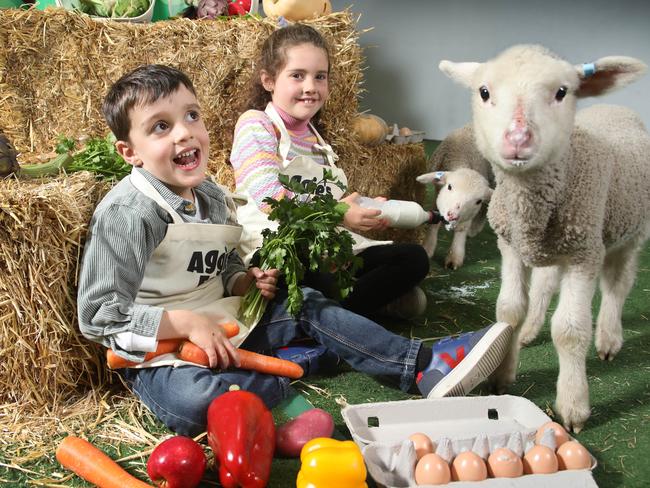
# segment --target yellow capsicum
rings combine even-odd
[[[301,451],[301,468],[297,477],[296,488],[367,488],[366,479],[367,474],[366,469],[361,451],[353,441],[339,441],[334,439],[321,437],[313,439],[305,444]]]

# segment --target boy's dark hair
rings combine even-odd
[[[175,92],[182,84],[191,92],[196,95],[192,82],[184,72],[166,65],[152,64],[141,66],[124,75],[112,85],[104,99],[102,106],[102,112],[109,127],[118,140],[128,141],[131,124],[129,112],[135,105],[147,105],[153,103],[162,97],[168,96]]]
[[[262,86],[261,75],[262,70],[266,71],[274,80],[277,75],[287,63],[287,50],[292,47],[304,44],[310,44],[325,51],[328,62],[328,72],[330,61],[330,54],[327,42],[317,30],[307,25],[297,23],[276,30],[264,41],[257,64],[247,108],[251,109],[264,110],[271,99],[271,94]]]

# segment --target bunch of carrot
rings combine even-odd
[[[253,370],[258,372],[297,379],[303,376],[304,372],[301,366],[293,362],[241,349],[238,349],[241,369]],[[199,347],[186,339],[167,339],[159,341],[156,351],[147,353],[145,357],[145,362],[166,353],[176,353],[181,360],[204,366],[209,366],[208,355]],[[116,369],[134,366],[138,364],[118,356],[113,350],[108,349],[106,354],[108,368]],[[227,337],[234,337],[240,332],[237,323],[224,323],[220,325],[224,330]]]

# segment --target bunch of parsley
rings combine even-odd
[[[353,240],[352,235],[340,226],[343,221],[343,217],[349,206],[334,199],[332,195],[324,190],[326,184],[330,182],[345,191],[345,186],[336,179],[329,170],[324,170],[322,180],[302,182],[290,180],[287,175],[279,175],[280,183],[294,194],[294,197],[277,200],[270,198],[263,200],[272,208],[268,218],[279,223],[278,230],[265,229],[263,233],[263,244],[259,251],[261,270],[278,269],[284,277],[288,288],[288,311],[296,317],[302,308],[303,296],[300,284],[304,276],[306,267],[313,272],[333,273],[341,298],[347,296],[352,288],[355,274],[361,264],[362,260],[354,255],[352,250]],[[260,319],[267,304],[253,282],[244,297],[240,310],[240,318],[244,323],[251,325]]]
[[[65,167],[68,173],[79,171],[89,171],[101,178],[118,180],[131,173],[131,167],[120,155],[115,147],[115,136],[110,132],[105,138],[95,137],[87,139],[83,149],[75,153],[76,145],[75,141],[60,135],[56,149],[57,154],[72,153],[72,163]]]

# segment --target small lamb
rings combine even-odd
[[[443,72],[471,89],[475,138],[479,150],[491,164],[496,177],[496,186],[488,211],[488,219],[498,236],[498,244],[502,257],[502,283],[496,306],[496,318],[517,327],[525,320],[527,339],[538,329],[555,288],[559,285],[559,302],[551,321],[551,334],[559,357],[556,408],[568,430],[580,431],[590,415],[589,395],[586,371],[586,357],[592,334],[591,303],[599,275],[602,301],[596,324],[595,346],[601,358],[612,359],[622,347],[621,313],[624,302],[635,280],[637,256],[650,231],[650,137],[639,117],[630,109],[614,106],[592,106],[576,114],[577,98],[599,95],[635,81],[648,68],[640,60],[627,57],[606,57],[589,64],[573,66],[541,46],[521,45],[509,49],[486,63],[439,63]],[[494,375],[497,391],[503,391],[515,378],[520,341],[514,340],[511,353]],[[532,267],[531,289],[528,293],[529,272]]]
[[[494,185],[494,179],[489,162],[482,157],[473,140],[473,131],[471,125],[466,125],[450,133],[435,150],[431,158],[432,172],[423,174],[415,178],[422,183],[434,183],[438,188],[436,204],[439,213],[447,222],[446,228],[454,232],[452,243],[445,259],[445,266],[455,270],[464,263],[466,238],[476,236],[482,229],[486,220],[487,207]],[[435,251],[440,222],[431,226],[423,245],[428,255],[432,257]]]

